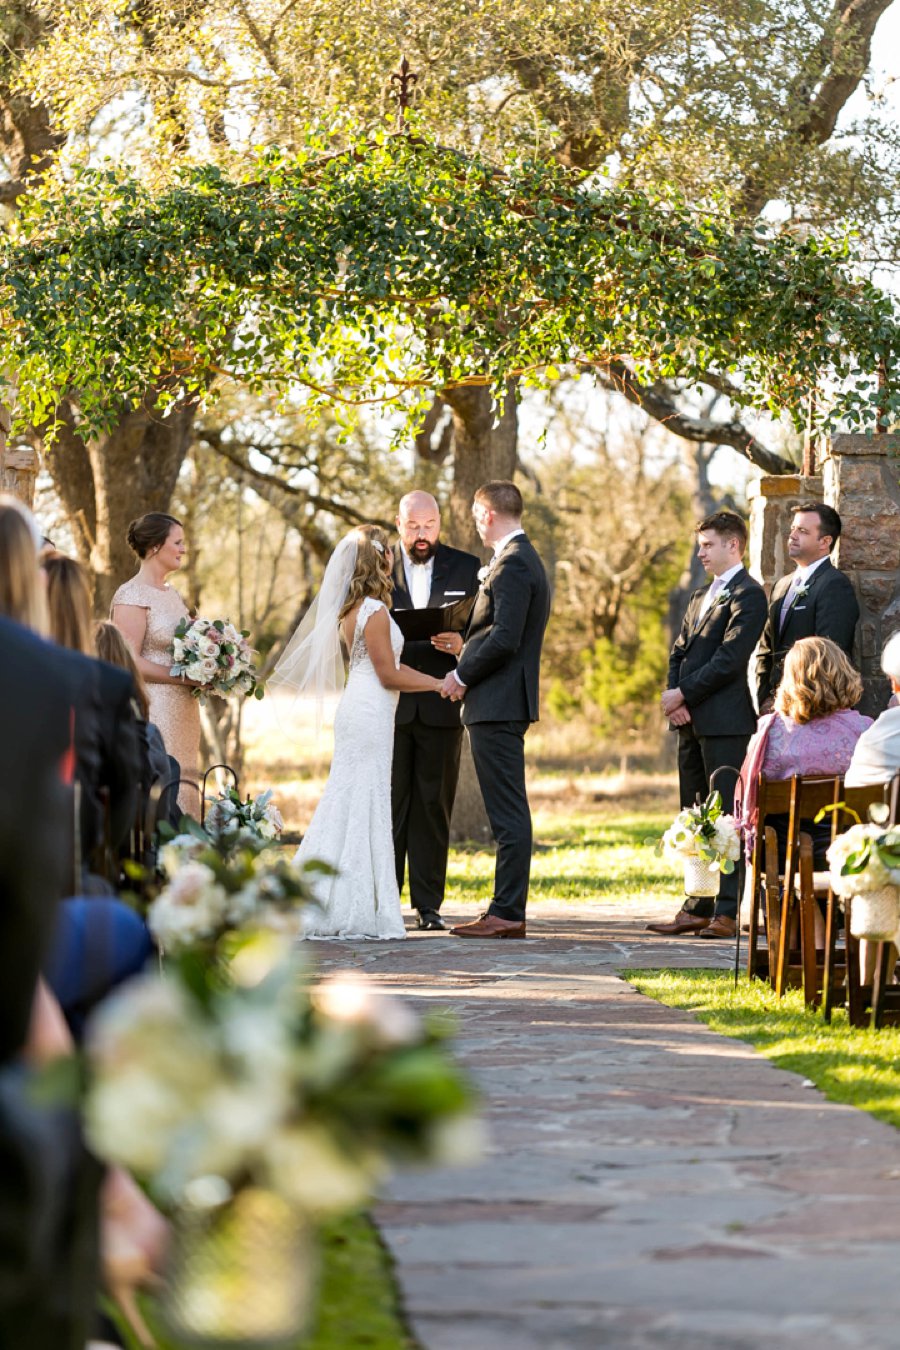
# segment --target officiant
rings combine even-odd
[[[446,927],[439,913],[445,888],[452,811],[458,780],[462,739],[460,705],[433,693],[401,693],[396,714],[392,775],[392,819],[398,887],[402,891],[407,870],[410,901],[420,929],[438,931]],[[480,558],[440,543],[440,511],[435,498],[426,492],[415,490],[401,498],[396,521],[400,547],[394,549],[393,614],[403,628],[402,611],[431,609],[451,605],[477,594]],[[406,639],[401,662],[441,678],[456,664],[451,641],[438,631],[434,638]]]

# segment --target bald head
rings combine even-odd
[[[437,546],[440,532],[440,511],[435,498],[429,493],[415,489],[400,500],[396,523],[399,536],[407,555],[415,563],[426,563],[433,555]]]

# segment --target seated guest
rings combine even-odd
[[[160,730],[150,719],[150,707],[147,689],[130,647],[118,628],[111,621],[98,621],[94,629],[95,654],[102,660],[127,671],[131,674],[135,690],[143,764],[141,781],[146,799],[154,786],[163,789],[156,812],[156,820],[165,820],[175,829],[179,829],[181,814],[177,800],[180,769],[177,761],[167,753]]]
[[[853,709],[863,692],[862,680],[842,650],[828,638],[809,637],[798,640],[786,655],[783,678],[776,695],[774,712],[763,716],[748,749],[741,772],[744,786],[743,819],[746,827],[745,840],[750,852],[757,822],[756,811],[758,776],[778,780],[801,776],[843,775],[848,769],[855,747],[862,734],[873,722]],[[824,869],[826,850],[831,838],[831,825],[827,821],[817,825],[804,821],[804,829],[813,836],[815,866]],[[771,816],[767,822],[776,828],[782,861],[787,838],[787,817]]]
[[[852,787],[874,785],[888,782],[900,769],[900,707],[894,701],[900,692],[900,632],[887,641],[882,656],[882,668],[890,681],[893,693],[892,703],[862,735],[856,745],[845,778],[846,785]]]
[[[84,570],[76,560],[52,552],[42,555],[41,566],[45,578],[50,637],[61,646],[76,654],[85,693],[75,718],[76,773],[82,788],[82,844],[84,860],[90,865],[95,858],[97,868],[103,872],[110,864],[102,855],[106,823],[102,792],[108,792],[108,842],[114,858],[124,843],[134,822],[140,791],[141,753],[137,721],[133,707],[134,689],[130,675],[97,659],[93,653],[90,589]]]

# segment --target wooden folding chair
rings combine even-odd
[[[849,914],[845,914],[843,962],[841,962],[837,942],[841,909],[834,892],[829,888],[827,901],[825,957],[822,984],[822,1012],[825,1020],[830,1022],[832,1008],[846,1001],[849,1021],[855,1026],[864,1026],[871,999],[871,988],[863,995],[860,982],[859,943],[849,932]],[[884,802],[885,790],[884,786],[847,787],[838,779],[833,804],[836,808],[843,806],[846,810],[835,809],[832,815],[832,839],[855,823],[854,815],[865,821],[868,817],[869,806]]]
[[[747,953],[747,978],[770,978],[770,953],[777,950],[777,938],[774,947],[772,941],[772,916],[767,899],[774,885],[775,892],[776,918],[780,911],[780,870],[777,865],[777,845],[774,856],[776,860],[775,871],[771,878],[766,868],[765,852],[766,817],[776,814],[790,814],[790,780],[769,780],[760,775],[757,786],[758,825],[750,862],[750,905]],[[765,915],[766,947],[759,946],[760,914],[765,900]]]
[[[780,911],[776,969],[773,983],[777,996],[781,998],[789,985],[805,984],[810,996],[815,996],[817,961],[815,937],[815,908],[817,895],[827,896],[828,882],[826,873],[814,875],[812,871],[812,840],[809,838],[809,892],[805,907],[800,902],[799,866],[800,838],[803,822],[812,821],[819,811],[834,802],[836,778],[831,775],[826,777],[795,777],[791,779],[791,790],[786,853]],[[793,942],[794,918],[797,917],[798,943],[795,949]]]

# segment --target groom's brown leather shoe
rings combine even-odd
[[[526,935],[526,922],[507,921],[487,912],[474,921],[454,927],[450,931],[452,935],[465,938],[525,939]]]
[[[671,922],[648,923],[645,930],[662,935],[689,935],[698,934],[707,928],[711,922],[711,917],[704,917],[682,909]]]

